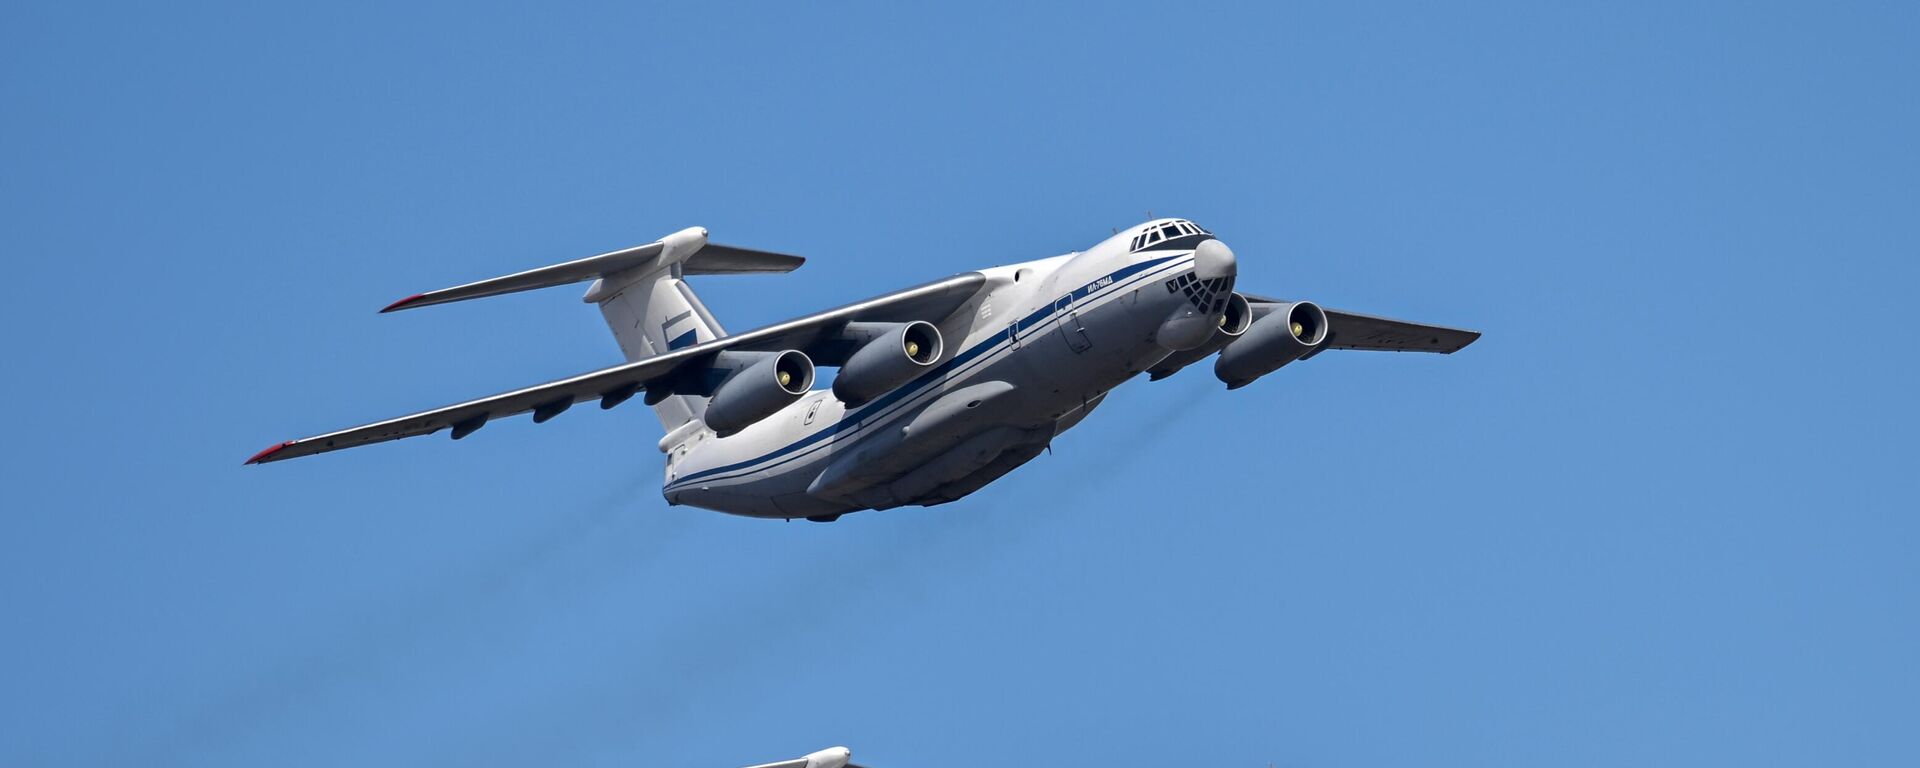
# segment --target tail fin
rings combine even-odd
[[[589,291],[584,300],[597,302],[606,322],[629,362],[725,336],[725,331],[682,278],[683,272],[675,266],[634,275],[618,275],[604,278]],[[704,415],[707,398],[675,394],[657,402],[653,408],[664,430],[670,431]]]
[[[682,278],[686,275],[793,271],[805,262],[802,257],[707,243],[707,229],[693,226],[649,244],[408,297],[381,310],[387,312],[593,280],[597,280],[582,299],[599,305],[628,362],[723,336],[725,332]],[[664,428],[670,431],[704,414],[705,398],[675,395],[653,406]]]

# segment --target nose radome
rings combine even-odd
[[[1236,276],[1237,264],[1235,256],[1229,247],[1218,239],[1209,239],[1200,243],[1194,251],[1195,265],[1194,276],[1201,280]]]

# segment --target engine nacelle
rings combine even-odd
[[[856,406],[867,402],[910,381],[940,359],[944,351],[942,335],[937,327],[924,320],[900,324],[857,324],[848,331],[872,333],[872,337],[858,348],[841,367],[832,386],[834,394],[849,406]]]
[[[1175,352],[1147,369],[1151,379],[1156,381],[1172,375],[1187,366],[1215,353],[1246,332],[1253,322],[1252,309],[1247,299],[1242,294],[1232,293],[1228,298],[1212,338],[1200,346],[1189,350]]]
[[[1279,306],[1255,322],[1221,351],[1215,366],[1215,375],[1231,389],[1237,389],[1298,359],[1325,341],[1328,327],[1325,313],[1312,302],[1303,301]]]
[[[811,359],[799,351],[790,350],[776,353],[724,353],[731,357],[753,359],[751,363],[737,370],[720,385],[708,403],[704,419],[707,426],[723,437],[733,434],[779,411],[809,391],[814,381],[815,371]]]
[[[1230,340],[1242,336],[1250,327],[1254,321],[1251,305],[1245,296],[1235,292],[1230,294],[1229,298],[1219,323],[1218,332]]]

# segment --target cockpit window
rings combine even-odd
[[[1155,225],[1146,229],[1132,239],[1130,250],[1136,251],[1173,239],[1197,235],[1211,235],[1211,233],[1188,221],[1182,220],[1175,220]]]

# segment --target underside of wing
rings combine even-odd
[[[686,379],[689,370],[710,367],[723,352],[763,352],[797,350],[816,356],[822,364],[833,365],[845,357],[840,332],[849,324],[945,319],[972,297],[987,280],[980,273],[967,273],[736,335],[726,336],[656,356],[542,384],[348,429],[276,444],[248,459],[247,464],[270,462],[448,430],[458,440],[490,421],[529,412],[541,423],[582,402],[597,400],[607,409],[651,388],[666,388],[668,382]]]
[[[493,420],[533,411],[536,422],[547,420],[579,402],[598,399],[604,409],[617,405],[645,388],[645,382],[670,372],[687,357],[683,351],[491,396],[343,430],[285,442],[267,448],[249,459],[246,464],[271,462],[369,444],[429,434],[448,428],[457,440]]]
[[[1410,322],[1332,309],[1327,309],[1329,335],[1326,343],[1329,348],[1351,350],[1430,352],[1447,354],[1460,350],[1478,339],[1481,334],[1475,331]]]
[[[1401,351],[1449,354],[1468,346],[1482,335],[1476,331],[1412,322],[1328,308],[1324,308],[1329,332],[1322,347],[1329,349],[1377,351]],[[1290,304],[1288,300],[1246,295],[1257,315],[1269,307]]]

